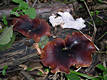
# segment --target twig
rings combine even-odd
[[[97,17],[107,23],[107,21],[102,18],[102,17],[97,15]]]
[[[93,24],[92,24],[88,21],[86,21],[89,25],[94,26]]]
[[[38,0],[35,0],[32,6],[33,8]]]
[[[57,80],[57,71],[53,76],[53,80]]]
[[[103,53],[107,54],[107,51],[97,51],[94,53],[99,53],[103,54]]]
[[[103,65],[106,69],[106,62],[104,58]]]
[[[101,40],[107,33],[106,31],[101,37],[97,39],[97,41]]]
[[[107,1],[101,1],[101,3],[107,4]]]
[[[94,10],[103,9],[101,10],[107,9],[107,4],[101,4],[103,5],[99,4],[94,5],[96,6],[92,6],[92,10]]]
[[[25,52],[27,55],[28,48],[26,45]]]
[[[25,80],[32,80],[33,78],[28,72],[22,71],[21,70],[21,74],[27,79]]]
[[[64,73],[60,72],[61,76],[61,79],[59,80],[65,80],[63,78],[63,74]]]
[[[84,34],[79,30],[79,32],[83,34],[84,38],[85,37],[90,41],[92,40],[90,39]],[[95,48],[99,51],[100,50],[94,43]]]
[[[77,72],[83,67],[79,67],[77,70],[74,71]]]
[[[91,15],[91,14],[86,2],[84,1],[86,0],[83,1],[86,7],[90,17],[93,23],[94,28],[94,32],[92,38],[93,36],[93,41],[94,41],[96,34],[97,29],[93,18]]]

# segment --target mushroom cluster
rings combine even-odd
[[[91,58],[92,51],[93,53],[96,49],[94,45],[94,43],[93,43],[88,39],[91,39],[91,37],[87,35],[83,35],[82,33],[78,32],[74,32],[73,32],[71,37],[71,35],[67,35],[65,39],[66,40],[64,40],[60,38],[56,38],[55,40],[48,42],[46,46],[44,48],[42,52],[41,59],[42,59],[42,63],[46,66],[49,66],[51,68],[53,73],[57,72],[58,71],[62,71],[68,73],[69,73],[70,69],[71,66],[75,65],[77,67],[86,67],[90,66],[90,65],[92,61],[92,56]]]
[[[50,34],[50,26],[49,25],[45,20],[37,18],[33,19],[31,19],[26,15],[22,16],[18,17],[20,18],[15,18],[13,21],[14,26],[14,30],[19,32],[25,36],[29,38],[31,38],[35,40],[35,42],[39,42],[40,38],[41,37],[45,35],[49,36]]]
[[[62,71],[68,73],[70,72],[70,68],[71,66],[82,67],[86,67],[90,66],[91,62],[92,64],[92,59],[91,55],[96,49],[93,42],[91,41],[91,37],[85,34],[83,34],[79,32],[74,32],[73,32],[71,37],[71,35],[67,35],[65,39],[64,40],[61,38],[57,38],[52,41],[48,42],[45,46],[41,51],[42,51],[42,54],[40,55],[42,63],[46,66],[51,68],[53,70],[50,70],[54,73],[58,71]],[[15,18],[13,21],[14,26],[14,30],[19,32],[25,36],[29,38],[31,38],[35,40],[35,42],[39,42],[40,38],[41,37],[45,35],[49,36],[50,34],[50,27],[49,25],[45,20],[37,18],[33,19],[31,19],[26,15],[22,16],[18,17],[20,18]]]

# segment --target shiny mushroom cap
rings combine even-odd
[[[14,30],[19,32],[25,36],[29,38],[31,38],[35,40],[35,42],[39,42],[40,38],[41,37],[45,35],[49,36],[50,34],[50,26],[49,25],[45,20],[37,18],[33,19],[31,19],[26,15],[22,16],[18,17],[20,18],[16,18],[13,20],[13,24],[16,24],[14,26]]]
[[[53,70],[50,70],[54,73],[58,71],[62,71],[68,73],[69,73],[70,69],[70,67],[76,65],[76,67],[86,67],[90,66],[91,62],[92,64],[92,59],[91,55],[93,51],[94,52],[96,49],[93,42],[86,38],[90,38],[91,40],[91,37],[87,35],[84,36],[82,33],[78,32],[74,32],[73,32],[71,37],[71,35],[67,35],[65,39],[66,40],[64,40],[60,38],[56,38],[55,40],[48,42],[46,46],[44,48],[42,52],[41,59],[42,59],[42,63],[46,66],[50,67]]]

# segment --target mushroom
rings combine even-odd
[[[49,22],[51,23],[53,27],[55,27],[59,25],[64,29],[65,28],[70,28],[78,30],[80,30],[86,27],[85,23],[84,25],[85,21],[83,18],[79,18],[75,19],[73,17],[70,13],[71,12],[64,11],[66,12],[57,12],[56,14],[52,14],[49,18]]]
[[[16,24],[14,26],[14,30],[19,32],[25,36],[29,38],[31,38],[35,40],[35,42],[39,42],[40,38],[41,37],[45,35],[49,36],[50,34],[50,26],[49,25],[45,20],[37,18],[33,19],[31,19],[26,15],[22,16],[18,17],[20,18],[16,18],[13,20],[13,24]]]
[[[91,55],[96,49],[93,42],[89,40],[90,38],[91,40],[91,37],[87,35],[84,34],[84,36],[82,33],[78,32],[73,32],[71,37],[71,35],[67,35],[65,39],[66,40],[64,40],[60,38],[56,38],[55,40],[48,42],[46,46],[44,47],[41,55],[42,63],[46,66],[51,68],[53,70],[50,70],[54,73],[58,71],[62,71],[68,73],[70,72],[70,67],[75,65],[77,67],[86,67],[90,66],[91,62],[92,64],[92,59]],[[88,37],[89,39],[87,39]]]

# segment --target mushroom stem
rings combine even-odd
[[[77,72],[83,67],[79,67],[77,70],[74,71]]]
[[[38,43],[34,43],[33,45],[35,49],[36,47],[36,49],[38,53],[38,55],[41,55],[41,51],[39,47]]]

